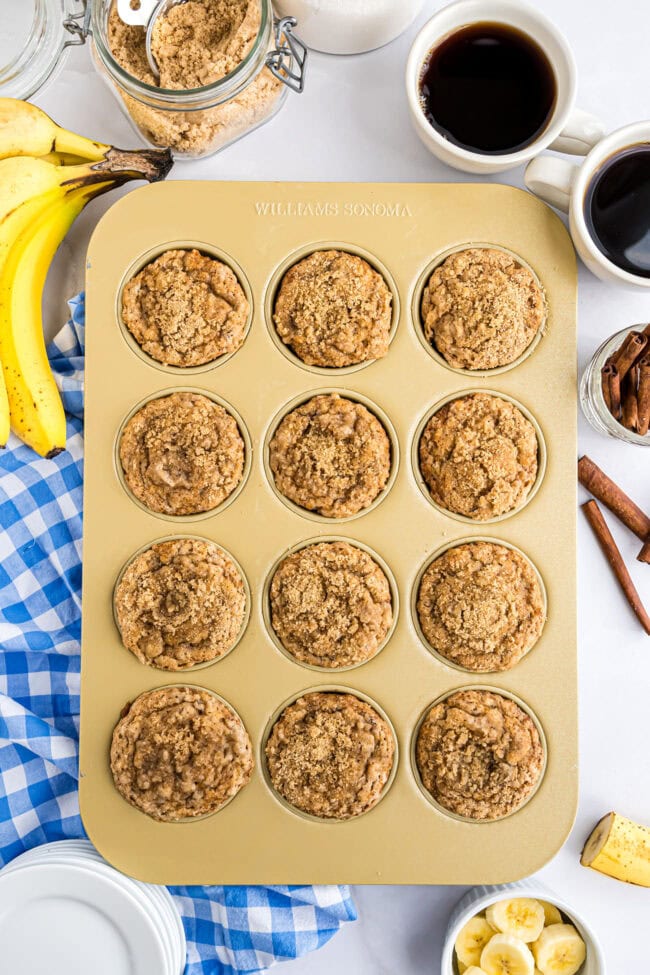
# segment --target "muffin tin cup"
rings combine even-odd
[[[392,787],[399,766],[399,748],[398,737],[391,719],[380,705],[368,695],[356,689],[337,684],[327,684],[309,687],[294,694],[275,709],[265,726],[259,749],[260,756],[259,761],[265,783],[274,798],[283,808],[304,821],[312,823],[341,826],[361,820],[378,808]],[[393,764],[386,782],[376,803],[370,808],[355,816],[342,819],[314,816],[292,805],[276,790],[271,780],[266,758],[266,745],[275,724],[285,710],[301,698],[312,693],[336,693],[350,695],[364,702],[373,708],[387,724],[392,734],[394,745]]]
[[[420,568],[411,588],[410,607],[412,623],[422,644],[436,659],[446,666],[458,672],[475,677],[507,674],[521,663],[535,648],[542,638],[548,614],[548,599],[546,587],[541,573],[524,551],[513,544],[492,536],[478,535],[455,539],[438,548],[425,561]],[[478,542],[484,542],[498,545],[518,553],[532,568],[540,587],[543,602],[544,624],[538,637],[516,664],[512,667],[505,670],[472,670],[454,662],[435,649],[427,639],[422,629],[417,608],[420,587],[424,574],[433,563],[448,551],[458,547]]]
[[[509,255],[530,272],[539,288],[544,294],[544,287],[534,268],[522,257],[512,250],[499,244],[486,242],[465,242],[446,249],[435,256],[422,271],[416,283],[411,299],[411,322],[419,341],[425,350],[437,363],[453,373],[472,379],[487,379],[505,374],[518,367],[532,355],[546,333],[548,318],[548,310],[535,336],[521,354],[509,364],[489,369],[469,369],[451,365],[425,335],[421,309],[424,290],[433,273],[450,255],[471,249],[493,249],[501,251]]]
[[[238,411],[227,401],[209,390],[191,386],[175,386],[154,393],[137,403],[129,412],[122,421],[115,437],[114,446],[114,469],[119,482],[131,501],[138,507],[149,515],[175,524],[187,522],[191,523],[204,520],[215,516],[230,506],[238,497],[245,487],[251,471],[253,448],[252,441],[247,427]],[[241,479],[235,488],[220,504],[209,510],[190,514],[172,515],[151,509],[136,497],[127,483],[120,459],[120,445],[122,436],[128,422],[148,403],[180,392],[187,392],[203,396],[217,404],[229,413],[237,423],[238,429],[244,443],[244,465]]]
[[[203,536],[185,533],[165,536],[154,540],[140,547],[124,564],[115,582],[112,603],[114,622],[125,652],[136,661],[141,664],[137,657],[123,643],[116,610],[116,598],[117,590],[126,571],[136,558],[156,545],[166,542],[189,539],[208,543],[216,546],[234,565],[240,574],[243,582],[245,598],[245,604],[244,615],[240,629],[232,645],[221,655],[213,659],[174,670],[158,667],[153,663],[142,665],[160,674],[177,675],[189,674],[215,665],[223,661],[234,651],[244,635],[249,623],[251,612],[251,589],[247,578],[242,567],[235,557],[224,547]]]
[[[230,710],[242,724],[251,741],[251,751],[254,761],[252,774],[255,775],[255,752],[253,740],[244,722],[235,707],[227,700],[212,689],[187,681],[180,681],[173,684],[164,684],[150,690],[173,689],[180,686],[187,687],[204,692],[215,698]],[[159,826],[164,825],[172,826],[193,824],[211,819],[227,808],[247,787],[250,783],[250,778],[235,794],[231,796],[216,810],[197,816],[185,817],[172,820],[155,821]],[[148,815],[137,807],[133,806],[120,794],[120,798],[143,816]],[[134,703],[136,697],[130,703]],[[114,724],[117,726],[118,720]]]
[[[410,742],[410,761],[412,773],[422,796],[438,813],[457,822],[481,826],[486,826],[512,818],[528,806],[539,790],[545,778],[548,761],[548,749],[546,736],[540,720],[528,704],[516,695],[500,687],[479,683],[453,688],[438,697],[425,707],[416,724]],[[511,700],[519,706],[532,720],[539,734],[543,752],[543,764],[537,783],[531,792],[518,807],[505,815],[489,819],[478,819],[458,814],[446,808],[434,798],[424,785],[417,765],[416,752],[418,737],[423,723],[431,708],[441,703],[457,692],[467,690],[483,690]]]
[[[304,669],[324,674],[335,675],[358,669],[373,661],[386,647],[394,634],[399,614],[399,590],[391,569],[382,557],[370,547],[361,542],[339,535],[324,535],[311,538],[296,544],[285,551],[277,558],[268,572],[262,593],[261,610],[267,634],[277,650],[292,663]],[[392,623],[386,635],[372,655],[363,661],[342,667],[331,667],[309,663],[299,659],[286,649],[275,632],[271,621],[270,591],[273,579],[277,570],[287,557],[310,546],[330,542],[345,542],[367,553],[382,570],[387,578],[390,590],[392,606]]]
[[[450,394],[437,402],[427,411],[418,424],[411,444],[411,463],[413,475],[423,496],[433,507],[447,517],[464,524],[479,527],[497,524],[515,516],[531,503],[539,491],[545,476],[547,464],[547,449],[544,434],[535,416],[517,399],[503,392],[488,388],[481,387],[464,390]],[[535,480],[524,500],[516,507],[500,515],[487,519],[476,519],[449,510],[434,500],[420,470],[419,453],[420,442],[425,428],[432,417],[446,405],[457,399],[462,399],[480,393],[486,394],[510,403],[517,407],[534,428],[538,445],[538,468]]]
[[[338,387],[325,387],[300,394],[282,407],[273,418],[264,436],[262,461],[268,484],[275,495],[288,509],[303,518],[325,525],[333,526],[350,522],[361,518],[378,507],[391,491],[396,479],[400,463],[400,450],[398,437],[394,427],[386,413],[373,401],[355,390]],[[270,442],[283,419],[296,408],[318,396],[335,394],[364,406],[379,420],[389,439],[391,451],[391,461],[388,479],[384,487],[370,504],[354,514],[341,518],[329,517],[299,506],[278,490],[270,464]]]
[[[321,251],[338,250],[362,258],[383,278],[391,294],[391,323],[389,333],[389,351],[397,330],[400,318],[400,299],[398,289],[388,268],[372,253],[356,245],[339,241],[322,241],[310,245],[306,245],[291,254],[278,266],[270,279],[266,289],[264,300],[264,315],[270,338],[275,346],[289,362],[311,374],[330,378],[351,375],[370,366],[378,360],[373,359],[342,367],[329,367],[310,365],[304,362],[279,336],[273,318],[276,298],[284,276],[295,264],[314,253]]]
[[[254,315],[253,293],[249,282],[241,266],[228,254],[219,248],[205,242],[192,240],[174,240],[155,247],[140,256],[127,270],[118,289],[115,313],[119,328],[124,340],[133,353],[147,365],[171,376],[189,378],[214,370],[227,362],[243,348],[249,334]],[[147,266],[159,257],[171,250],[184,250],[188,251],[193,249],[228,266],[234,273],[247,298],[249,310],[241,344],[236,350],[224,354],[209,362],[194,366],[185,367],[163,363],[151,356],[143,349],[125,324],[122,313],[123,292],[127,284]]]

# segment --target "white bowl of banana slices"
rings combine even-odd
[[[472,887],[457,904],[449,920],[442,958],[441,975],[605,975],[605,964],[602,950],[593,932],[575,910],[538,882],[526,881],[512,884]]]

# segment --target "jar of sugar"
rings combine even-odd
[[[274,5],[280,16],[294,16],[299,21],[301,38],[307,46],[318,51],[335,54],[353,54],[365,52],[383,46],[401,34],[412,22],[424,6],[424,0],[274,0]]]

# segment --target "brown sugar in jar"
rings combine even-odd
[[[119,16],[114,0],[101,0],[101,11],[93,20],[93,52],[97,66],[111,84],[133,124],[148,143],[172,148],[176,156],[201,157],[218,151],[271,118],[280,108],[288,89],[270,69],[271,53],[277,46],[286,47],[285,36],[274,36],[273,15],[270,0],[190,0],[173,6],[155,22],[152,33],[152,52],[160,72],[159,79],[153,74],[146,55],[146,27],[125,24]],[[287,86],[289,82],[286,72],[283,77]]]

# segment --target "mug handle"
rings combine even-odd
[[[571,191],[575,177],[580,169],[580,164],[549,155],[540,155],[530,161],[525,171],[524,178],[525,184],[530,191],[547,203],[565,212],[569,211],[570,205]]]
[[[605,125],[595,116],[579,109],[573,109],[560,135],[552,142],[548,148],[560,152],[575,155],[586,155],[606,134]]]

